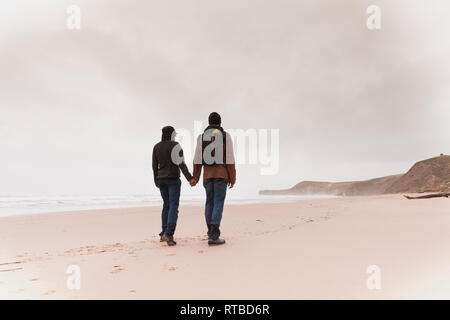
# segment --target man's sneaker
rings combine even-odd
[[[220,245],[225,244],[226,241],[223,239],[220,238],[216,239],[209,239],[208,241],[208,245]]]
[[[169,239],[167,242],[168,246],[175,246],[176,245],[176,241],[173,240],[173,238]]]
[[[176,240],[175,242],[172,236],[163,235],[161,238],[161,240],[164,242],[168,242],[166,243],[170,246],[175,246],[176,244]]]

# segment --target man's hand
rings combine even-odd
[[[229,189],[233,188],[235,183],[232,183],[230,182],[228,183]]]
[[[189,181],[189,182],[191,186],[192,187],[193,187],[197,184],[197,180],[195,178],[191,178]]]

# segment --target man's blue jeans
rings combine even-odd
[[[227,190],[228,180],[223,178],[210,178],[208,179],[204,179],[203,184],[206,191],[206,196],[205,213],[206,223],[208,227],[208,237],[214,239],[219,238],[220,234],[220,229],[219,229],[222,217],[223,209]]]
[[[158,179],[159,188],[163,200],[162,219],[162,232],[160,233],[161,237],[164,234],[168,236],[173,236],[176,227],[178,216],[179,201],[180,197],[181,181],[179,178],[173,178],[171,179]]]

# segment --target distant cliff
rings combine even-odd
[[[391,185],[386,191],[386,193],[415,192],[444,192],[450,190],[450,155],[441,155],[441,156],[417,162],[409,171]]]
[[[266,195],[277,195],[281,194],[290,195],[341,195],[346,196],[369,195],[373,195],[389,193],[412,192],[438,192],[450,190],[450,156],[446,155],[441,156],[421,161],[415,164],[407,173],[383,177],[361,181],[337,182],[328,182],[302,181],[290,189],[280,190],[262,190],[259,194]]]

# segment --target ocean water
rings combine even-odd
[[[162,206],[162,200],[160,194],[156,195],[133,195],[107,196],[4,196],[0,196],[0,217],[57,212],[61,212],[81,210],[141,207]],[[333,198],[336,196],[306,196],[284,195],[263,196],[258,194],[247,196],[237,196],[231,193],[227,197],[226,204],[232,205],[237,204],[268,203],[292,202],[323,198]],[[204,205],[205,200],[205,195],[182,195],[180,201],[180,206]]]

